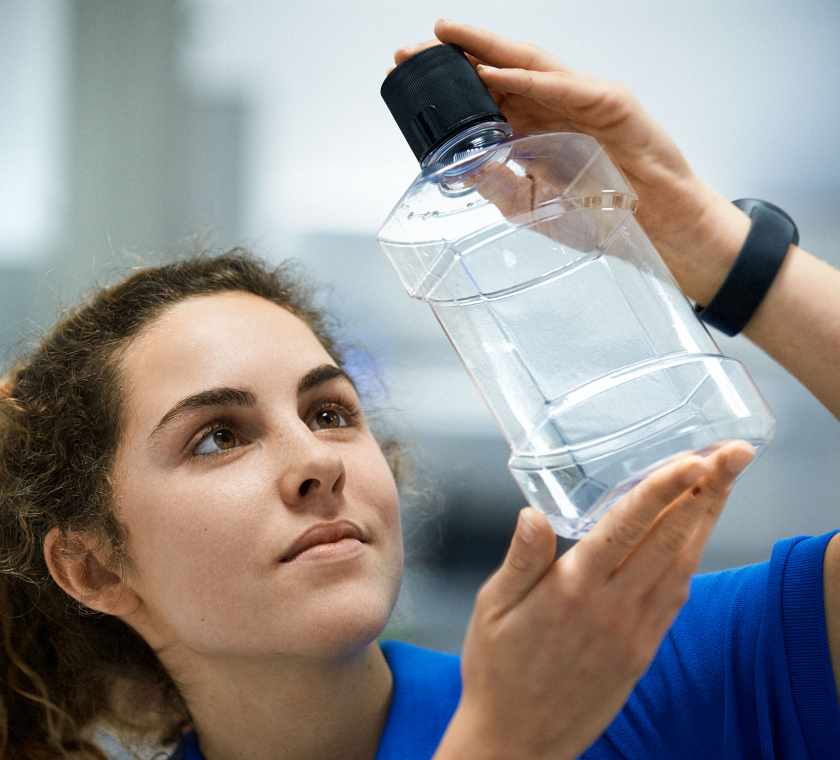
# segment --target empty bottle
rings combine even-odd
[[[438,44],[399,64],[384,81],[380,92],[422,168],[388,217],[377,236],[410,296],[428,303],[512,447],[509,468],[529,503],[544,512],[558,534],[576,539],[588,531],[621,495],[668,459],[681,452],[708,452],[727,440],[746,439],[760,452],[772,437],[775,421],[743,364],[722,354],[634,217],[637,196],[594,138],[578,133],[515,134],[473,68],[458,47]]]

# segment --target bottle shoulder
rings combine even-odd
[[[543,214],[574,207],[577,199],[584,198],[581,204],[594,209],[601,205],[598,198],[606,192],[618,197],[626,204],[636,199],[631,187],[594,138],[576,132],[546,132],[529,135],[515,136],[483,149],[477,150],[449,163],[425,168],[414,178],[379,230],[378,240],[396,244],[419,241],[456,240],[469,232],[518,219],[525,224],[535,213]]]

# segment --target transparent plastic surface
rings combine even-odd
[[[401,199],[380,231],[379,241],[410,295],[428,303],[498,422],[511,447],[510,471],[529,503],[545,513],[560,536],[580,537],[634,484],[679,452],[707,451],[730,439],[746,439],[761,451],[772,436],[775,421],[743,365],[723,356],[633,216],[637,196],[594,139],[575,133],[543,134],[514,139],[496,131],[496,143],[479,147],[481,131],[473,127],[472,134],[453,139],[436,154]]]

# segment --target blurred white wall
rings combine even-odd
[[[415,162],[379,96],[379,88],[396,47],[431,38],[434,19],[443,16],[487,27],[512,38],[536,43],[555,54],[565,65],[628,84],[653,115],[664,124],[698,172],[727,195],[765,194],[790,205],[800,193],[824,193],[840,185],[837,124],[840,119],[840,57],[840,4],[836,0],[772,1],[600,0],[596,2],[510,2],[497,0],[409,3],[377,2],[269,2],[262,0],[193,0],[194,21],[183,58],[191,79],[207,89],[245,89],[254,101],[255,113],[249,162],[248,233],[270,244],[281,243],[286,232],[312,228],[372,232],[416,172]]]
[[[64,145],[66,83],[65,79],[67,7],[64,3],[14,2],[3,0],[0,4],[0,69],[3,73],[0,83],[0,262],[20,262],[42,257],[58,233],[63,213]]]
[[[271,259],[298,255],[332,291],[331,302],[352,335],[372,350],[387,382],[393,427],[414,442],[446,504],[446,515],[470,530],[455,552],[486,543],[497,552],[523,499],[505,470],[505,444],[430,313],[404,294],[375,243],[376,230],[418,169],[378,93],[396,47],[430,38],[435,17],[449,15],[546,48],[571,67],[626,83],[673,137],[701,176],[728,197],[763,196],[788,210],[799,223],[802,246],[840,267],[840,218],[835,207],[840,188],[840,4],[837,0],[676,2],[663,0],[576,2],[430,2],[416,5],[378,2],[276,2],[269,0],[0,0],[0,322],[0,359],[13,355],[22,338],[53,322],[57,306],[113,270],[142,261],[148,251],[179,251],[193,232],[225,245],[244,242]],[[742,477],[707,555],[707,567],[763,559],[778,536],[827,530],[838,525],[840,426],[798,383],[744,339],[716,336],[723,350],[744,360],[779,418],[776,442]],[[460,621],[441,641],[457,643]],[[434,625],[433,612],[420,625]]]

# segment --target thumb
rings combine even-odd
[[[509,609],[519,603],[537,584],[554,563],[556,548],[556,535],[544,514],[531,507],[527,507],[520,510],[514,534],[509,548],[503,563],[488,581],[485,593],[491,594],[495,603]]]

